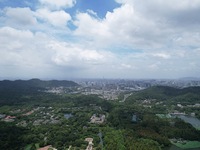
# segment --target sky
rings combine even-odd
[[[97,0],[0,0],[0,79],[12,78],[21,79],[37,78],[46,79],[90,78],[154,78],[163,78],[167,79],[185,77],[200,77],[200,0]]]

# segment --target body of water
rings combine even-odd
[[[198,129],[200,129],[200,120],[194,117],[185,115],[174,115],[174,116],[179,118],[183,120],[188,123],[189,123],[194,127]]]
[[[183,120],[188,123],[189,123],[194,127],[198,129],[200,129],[200,120],[194,117],[185,115],[172,115],[172,117],[177,117]],[[165,150],[184,150],[182,149],[177,147],[178,146],[173,145],[170,147],[162,149]],[[183,149],[185,150],[200,150],[200,148],[194,148],[192,149]]]

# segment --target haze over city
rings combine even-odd
[[[63,79],[68,78],[168,78],[191,77],[199,77],[200,71],[200,15],[200,0],[169,0],[165,1],[161,0],[55,0],[35,0],[31,1],[23,0],[18,1],[12,0],[0,0],[0,78],[49,78]]]

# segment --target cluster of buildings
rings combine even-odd
[[[93,150],[93,144],[94,146],[93,142],[93,138],[86,138],[85,141],[88,142],[88,146],[87,146],[86,150]]]
[[[31,110],[19,109],[18,110],[10,111],[9,114],[14,114],[12,115],[0,114],[0,117],[1,121],[8,122],[13,122],[15,121],[17,126],[21,126],[25,127],[30,124],[31,125],[51,124],[56,124],[60,123],[60,117],[57,116],[59,115],[56,115],[54,111],[56,111],[51,107],[47,107],[49,108],[43,107],[36,107],[38,108],[34,108]],[[26,118],[31,115],[31,119],[26,120]],[[18,118],[20,115],[20,119]]]
[[[197,103],[193,105],[188,105],[184,106],[181,104],[177,104],[177,107],[184,108],[184,107],[188,107],[199,108],[200,106],[200,104],[198,103]]]
[[[38,149],[36,150],[58,150],[55,148],[51,146],[53,145],[49,145]]]
[[[101,124],[105,122],[105,115],[101,114],[97,115],[95,114],[94,113],[90,119],[90,123]]]
[[[102,98],[108,100],[116,100],[120,94],[120,93],[125,92],[129,92],[142,90],[148,88],[152,86],[159,86],[157,85],[164,86],[168,86],[172,87],[181,88],[193,86],[200,86],[200,80],[183,80],[185,79],[179,80],[169,80],[165,79],[161,80],[152,79],[146,80],[142,79],[138,80],[133,80],[113,79],[82,79],[78,79],[74,81],[80,85],[75,88],[67,87],[59,86],[61,87],[48,87],[45,92],[50,93],[61,94],[66,93],[71,94],[75,94],[80,93],[86,95],[97,95]]]
[[[85,95],[97,95],[101,98],[108,100],[114,100],[118,99],[118,97],[120,93],[118,90],[109,90],[95,89],[84,89],[81,93]]]
[[[0,114],[0,117],[2,121],[7,122],[14,122],[16,118],[16,116],[9,116],[11,115],[6,116],[5,114]]]

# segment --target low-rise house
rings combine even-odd
[[[177,107],[183,108],[184,107],[180,104],[177,104]]]
[[[58,149],[54,148],[50,145],[43,147],[36,150],[56,150]]]
[[[96,115],[97,114],[92,114],[94,115],[90,118],[90,122],[93,123],[100,124],[104,123],[105,119],[105,115],[100,114],[98,118]]]
[[[15,121],[16,117],[14,116],[5,116],[7,117],[2,120],[6,122],[11,122]]]
[[[200,107],[200,104],[195,104],[194,107]]]
[[[22,121],[16,124],[18,126],[26,127],[28,125],[26,121]]]
[[[194,112],[190,114],[192,117],[195,117],[196,114]]]
[[[30,111],[24,114],[21,115],[23,116],[28,116],[34,113],[33,109],[32,111]]]
[[[88,142],[88,146],[87,146],[86,150],[93,150],[93,144],[94,146],[93,142],[93,138],[86,138],[85,141]]]

